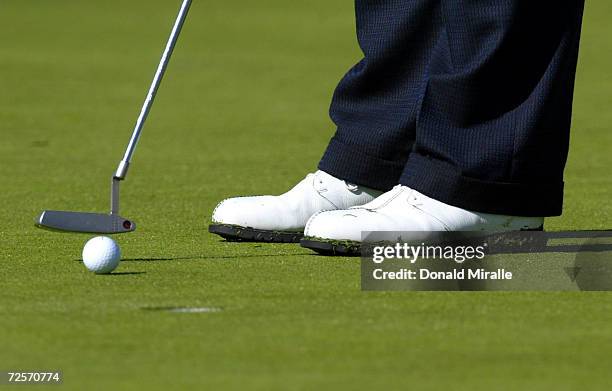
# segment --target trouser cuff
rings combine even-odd
[[[359,185],[383,191],[387,190],[398,184],[398,180],[402,172],[405,162],[397,162],[386,160],[366,154],[356,146],[343,143],[334,137],[330,142],[319,164],[320,169],[340,179]]]
[[[451,164],[412,152],[399,179],[400,184],[407,186],[441,202],[468,210],[485,213],[530,217],[558,216],[562,213],[563,192],[564,182],[546,183],[542,182],[534,183],[513,183],[485,181],[464,176]]]

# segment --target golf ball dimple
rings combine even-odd
[[[103,236],[99,236],[91,239],[86,243],[83,249],[82,256],[83,261],[86,267],[91,271],[98,274],[106,274],[111,272],[116,269],[121,258],[120,248],[114,240],[108,237]]]

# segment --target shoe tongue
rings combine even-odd
[[[392,189],[376,198],[372,201],[366,204],[359,206],[353,207],[350,209],[364,209],[373,210],[381,207],[395,198],[405,191],[410,191],[411,189],[405,186],[397,185]]]

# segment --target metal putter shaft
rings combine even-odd
[[[98,233],[114,234],[134,231],[136,227],[132,221],[119,216],[119,183],[126,177],[133,154],[141,134],[142,130],[167,67],[181,30],[187,16],[192,0],[183,0],[182,4],[145,100],[135,125],[132,135],[122,159],[112,178],[111,185],[111,203],[110,214],[44,210],[36,220],[36,225],[40,228],[69,232]]]

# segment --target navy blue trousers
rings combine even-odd
[[[345,75],[334,93],[330,113],[337,129],[319,165],[319,169],[354,183],[386,191],[399,182],[443,202],[474,211],[522,216],[549,216],[561,214],[563,197],[563,173],[568,151],[573,93],[584,0],[356,0],[357,34],[364,58]]]

